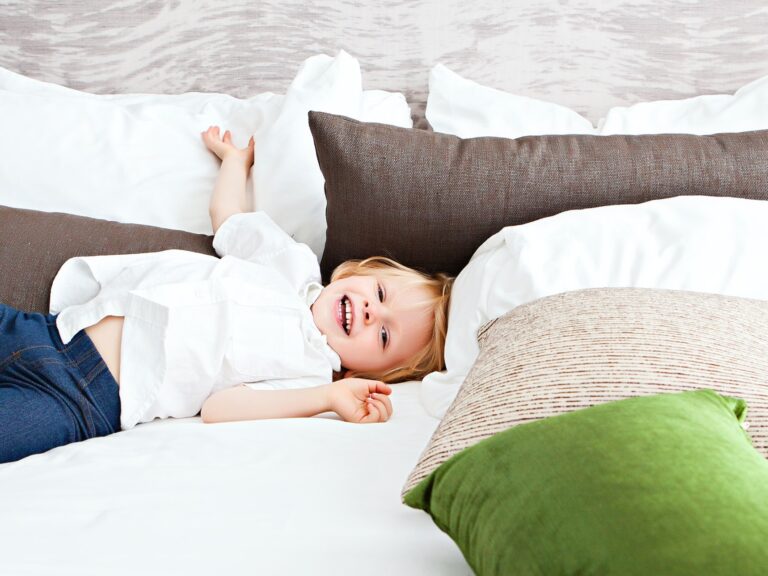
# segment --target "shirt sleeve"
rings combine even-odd
[[[298,291],[311,282],[320,282],[320,270],[317,258],[308,246],[297,242],[283,230],[263,211],[233,214],[220,226],[214,237],[213,246],[217,254],[222,257],[231,256],[255,263],[270,266],[282,275]]]
[[[103,288],[123,272],[126,268],[143,262],[155,257],[155,253],[140,253],[142,254],[77,257],[68,259],[59,270],[52,283],[49,306],[49,312],[56,314],[68,307],[85,303],[100,294]]]
[[[325,379],[318,377],[306,377],[304,378],[295,378],[277,379],[254,382],[247,382],[243,384],[247,387],[256,390],[282,390],[306,388],[314,387],[329,384],[333,378]]]

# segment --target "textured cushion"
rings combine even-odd
[[[768,131],[703,136],[677,135],[615,136],[603,137],[585,135],[531,136],[513,140],[489,137],[463,140],[451,135],[359,122],[352,119],[311,111],[310,124],[321,169],[325,178],[327,237],[321,265],[326,279],[335,266],[346,259],[382,254],[424,270],[458,273],[481,243],[504,226],[520,224],[571,209],[640,202],[658,198],[695,194],[768,199]]]
[[[0,206],[0,302],[27,311],[47,312],[52,281],[62,264],[71,257],[82,256],[152,252],[170,249],[180,249],[215,255],[212,245],[212,237],[208,236],[142,225],[119,223],[66,214],[41,212]]]
[[[477,575],[582,575],[621,576],[758,575],[768,573],[768,463],[751,445],[738,421],[744,416],[745,402],[705,390],[680,394],[664,394],[613,402],[509,429],[457,454],[406,496],[406,504],[429,511],[436,524],[454,539]]]
[[[750,433],[757,449],[768,456],[768,301],[690,292],[624,288],[573,291],[541,299],[516,308],[482,328],[479,334],[480,354],[404,487],[406,493],[440,464],[464,448],[512,426],[622,398],[666,392],[707,388],[746,400],[750,407]]]

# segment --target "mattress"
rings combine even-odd
[[[400,502],[400,489],[439,421],[428,415],[419,400],[419,382],[407,382],[393,386],[393,417],[385,424],[359,425],[346,423],[329,414],[313,418],[205,424],[198,418],[159,420],[107,437],[91,439],[0,466],[0,575],[67,575],[268,574],[464,575],[472,573],[455,544],[422,512],[408,508]]]

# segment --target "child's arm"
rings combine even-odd
[[[247,206],[246,193],[246,185],[248,174],[254,160],[254,141],[252,136],[247,147],[243,149],[239,149],[232,144],[230,131],[226,131],[223,136],[219,137],[220,131],[217,126],[211,126],[208,130],[202,133],[203,140],[207,148],[221,160],[221,166],[210,203],[209,210],[214,233],[229,216],[246,211]]]
[[[201,415],[204,423],[277,418],[310,417],[324,412],[335,411],[344,421],[360,423],[386,422],[392,414],[392,406],[388,397],[392,388],[381,382],[356,378],[348,378],[325,385],[310,388],[283,390],[255,390],[242,385],[222,390],[211,395],[203,404]]]

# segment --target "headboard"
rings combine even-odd
[[[365,88],[405,92],[418,121],[424,114],[429,68],[439,61],[465,77],[502,90],[565,104],[596,122],[609,107],[647,100],[682,98],[700,94],[728,93],[755,78],[768,74],[768,4],[763,0],[739,0],[738,4],[708,0],[478,0],[469,4],[463,0],[399,0],[384,2],[369,0],[238,0],[222,1],[74,0],[14,0],[0,3],[0,66],[36,78],[98,93],[214,91],[244,97],[265,91],[284,92],[300,62],[310,55],[322,52],[332,54],[343,48],[360,60]]]

